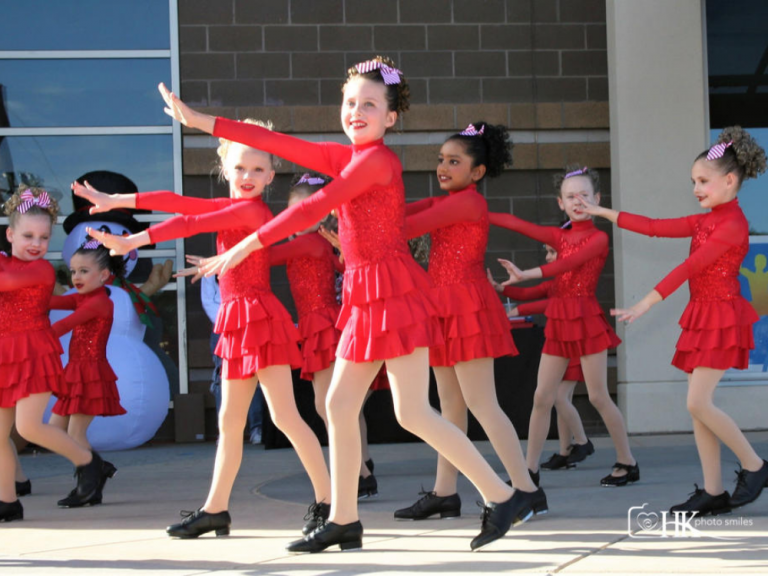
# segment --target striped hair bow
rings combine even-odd
[[[312,186],[323,185],[327,182],[323,178],[317,177],[313,177],[308,173],[304,173],[296,185],[306,184]]]
[[[712,160],[721,158],[724,154],[725,150],[733,144],[733,140],[728,142],[723,142],[719,143],[712,147],[710,149],[706,157],[707,160]]]
[[[17,211],[22,214],[26,213],[31,207],[36,205],[42,208],[48,208],[51,203],[48,193],[44,190],[41,191],[38,196],[34,196],[31,190],[28,189],[20,194],[22,201],[17,208]]]
[[[355,67],[359,73],[363,74],[371,72],[375,70],[379,70],[386,85],[400,84],[401,80],[400,76],[402,72],[395,68],[390,67],[380,61],[372,60],[367,61],[356,64]]]
[[[475,127],[474,124],[470,123],[465,130],[459,133],[460,136],[478,136],[484,133],[485,124],[484,123],[478,131]]]
[[[563,179],[567,179],[571,177],[587,174],[588,170],[588,168],[586,167],[581,168],[581,169],[567,173]]]
[[[102,243],[98,240],[94,238],[92,238],[84,243],[81,247],[85,250],[94,250],[102,246]]]

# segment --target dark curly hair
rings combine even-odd
[[[553,177],[553,184],[559,196],[561,193],[561,188],[567,174],[574,172],[581,171],[583,176],[590,180],[593,188],[593,193],[598,194],[601,190],[599,173],[594,169],[585,167],[578,164],[570,164],[566,166],[564,171],[556,173]]]
[[[473,168],[482,165],[486,167],[485,176],[492,177],[500,176],[505,166],[511,166],[513,162],[512,155],[513,144],[509,138],[507,128],[502,125],[493,125],[482,122],[476,122],[471,124],[478,133],[472,136],[457,133],[449,137],[447,141],[455,140],[462,143],[467,154],[473,161]]]
[[[342,88],[342,93],[348,82],[354,78],[359,77],[379,82],[385,85],[388,105],[389,110],[396,112],[399,116],[408,110],[410,105],[410,89],[406,79],[402,73],[400,73],[400,82],[396,84],[385,84],[380,70],[378,69],[365,73],[360,73],[355,65],[347,70],[347,76]],[[391,68],[397,68],[393,60],[385,56],[378,55],[370,60],[379,62]]]
[[[732,142],[732,145],[725,149],[722,157],[710,161],[724,174],[733,173],[737,176],[739,189],[745,179],[755,178],[766,170],[766,152],[749,133],[740,126],[725,127],[713,145]],[[709,150],[705,150],[697,156],[695,162],[707,157]]]
[[[107,269],[117,278],[124,278],[126,270],[125,260],[123,256],[111,256],[109,250],[100,243],[96,248],[86,248],[85,244],[92,239],[90,236],[86,236],[86,240],[84,244],[74,251],[73,255],[89,255],[93,257],[99,270]]]

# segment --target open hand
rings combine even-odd
[[[118,236],[88,227],[85,232],[92,237],[100,241],[104,246],[110,250],[110,256],[119,256],[127,254],[133,249],[138,248],[131,239],[131,237]]]
[[[76,181],[71,184],[71,190],[75,195],[85,199],[93,205],[89,210],[89,214],[93,214],[105,212],[122,207],[118,199],[111,195],[99,191],[93,188],[86,180],[84,185]]]
[[[610,309],[610,315],[616,317],[617,321],[622,322],[626,324],[630,324],[646,313],[651,308],[641,300],[640,302],[629,308],[625,309]]]
[[[491,273],[490,269],[486,269],[487,273],[487,278],[490,283],[496,292],[500,293],[503,291],[503,287],[500,283],[496,282]]]
[[[501,283],[501,286],[506,286],[518,283],[526,279],[524,275],[523,271],[510,261],[503,259],[498,259],[498,262],[506,269],[510,276],[508,280]]]
[[[193,284],[204,277],[198,266],[193,266],[188,268],[183,269],[173,274],[173,278],[191,277],[191,283]]]

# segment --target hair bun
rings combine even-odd
[[[755,178],[766,170],[766,155],[764,150],[750,134],[740,126],[731,126],[724,129],[719,135],[716,144],[732,142],[730,149],[734,152],[738,165],[741,166],[744,172],[744,179]]]

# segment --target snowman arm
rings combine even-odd
[[[189,215],[198,215],[220,210],[232,205],[236,201],[230,198],[219,198],[207,199],[184,196],[168,191],[157,191],[153,192],[144,192],[136,194],[136,209],[151,210]]]
[[[74,293],[69,295],[60,295],[62,296],[52,295],[49,307],[52,310],[74,310],[77,308],[78,294]]]
[[[176,216],[147,229],[151,242],[156,243],[178,238],[185,238],[197,234],[232,229],[239,229],[254,230],[269,219],[268,209],[261,203],[250,201],[235,203],[221,210],[204,214]]]

